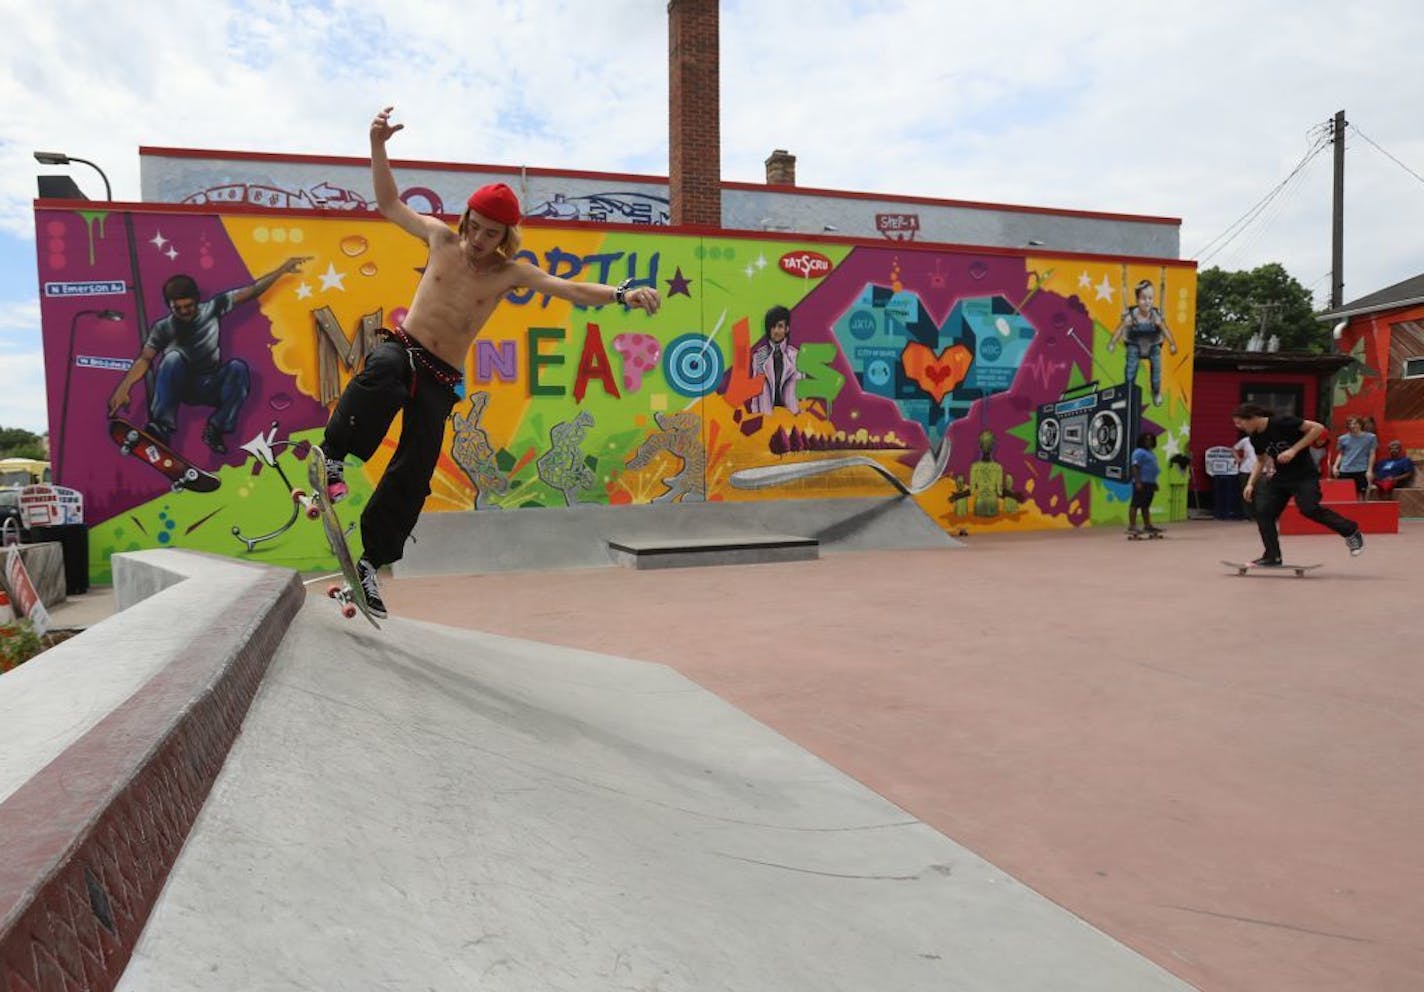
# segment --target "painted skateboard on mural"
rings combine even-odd
[[[336,558],[341,571],[342,584],[328,586],[327,595],[338,603],[343,616],[351,620],[358,610],[375,628],[380,629],[380,625],[369,609],[346,538],[346,533],[333,506],[326,497],[326,461],[320,447],[313,445],[307,467],[311,496],[294,492],[294,497],[305,506],[309,519],[320,519],[330,548]],[[322,581],[339,577],[334,575],[311,581]]]
[[[150,465],[168,478],[174,492],[188,490],[201,493],[213,492],[220,487],[220,480],[215,476],[198,468],[151,434],[122,419],[114,418],[109,421],[109,434],[123,453],[131,454]]]
[[[1238,576],[1243,576],[1251,572],[1293,571],[1297,577],[1304,577],[1306,572],[1322,567],[1322,564],[1301,564],[1283,563],[1279,565],[1260,565],[1222,560],[1222,564],[1237,570]]]

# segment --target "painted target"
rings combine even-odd
[[[677,338],[669,344],[664,354],[664,371],[669,384],[680,394],[686,396],[702,396],[714,391],[724,372],[724,361],[719,349],[701,334],[691,333]]]

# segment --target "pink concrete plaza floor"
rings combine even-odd
[[[1256,529],[1245,522],[1196,521],[1172,526],[1166,541],[1128,543],[1116,529],[972,536],[964,549],[838,554],[813,562],[649,571],[616,568],[386,580],[386,604],[398,615],[667,664],[1202,990],[1424,990],[1424,622],[1420,615],[1424,521],[1405,521],[1398,535],[1369,536],[1365,555],[1352,559],[1337,537],[1285,537],[1286,559],[1326,564],[1304,579],[1282,573],[1238,577],[1217,563],[1259,554]]]

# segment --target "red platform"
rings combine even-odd
[[[1392,501],[1378,501],[1362,502],[1357,500],[1355,486],[1352,480],[1321,480],[1322,504],[1340,514],[1357,522],[1364,533],[1399,533],[1399,503]],[[1288,535],[1311,534],[1334,534],[1330,530],[1302,516],[1292,500],[1280,517],[1278,524],[1280,533]]]

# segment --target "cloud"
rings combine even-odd
[[[0,390],[0,427],[20,428],[39,434],[48,430],[42,357],[39,351],[11,352],[8,348],[0,347],[0,382],[4,382],[4,388]]]

